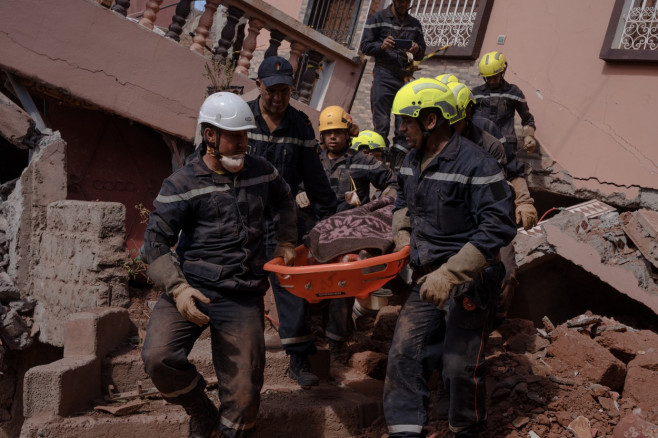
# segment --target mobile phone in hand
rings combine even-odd
[[[395,49],[399,49],[406,50],[410,49],[412,46],[412,40],[408,39],[399,39],[395,38],[394,41],[395,45]]]

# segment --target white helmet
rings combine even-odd
[[[200,110],[197,124],[207,123],[223,130],[232,131],[240,131],[256,128],[254,121],[254,115],[247,103],[242,98],[235,94],[228,92],[217,92],[206,98],[202,105]]]

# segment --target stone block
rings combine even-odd
[[[65,416],[87,406],[90,400],[100,396],[101,392],[100,381],[100,359],[91,356],[68,357],[45,365],[33,367],[27,371],[24,378],[23,411],[26,418],[42,413]]]
[[[108,307],[101,307],[74,314],[69,316],[65,326],[64,358],[91,355],[102,358],[119,345],[130,335],[132,325],[127,309]]]

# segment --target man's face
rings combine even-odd
[[[395,11],[398,16],[402,16],[406,15],[408,10],[410,6],[411,0],[393,0],[393,7]]]
[[[228,157],[245,154],[248,146],[247,130],[233,131],[220,130],[220,131],[211,130],[214,136],[219,136],[219,142],[218,147],[219,153],[223,156],[228,156]],[[209,140],[213,140],[211,137]]]
[[[323,141],[326,149],[330,152],[334,154],[339,155],[346,151],[348,145],[347,144],[348,135],[346,130],[342,129],[334,129],[330,130],[322,131]]]
[[[271,114],[275,114],[279,115],[284,113],[288,107],[291,96],[292,87],[286,84],[277,84],[267,88],[262,81],[257,81],[257,85],[259,89],[261,97],[261,103],[265,111]]]
[[[405,137],[409,147],[418,150],[420,150],[422,146],[422,132],[417,119],[409,116],[401,116],[401,121],[399,130]]]
[[[495,89],[499,87],[501,85],[503,76],[503,72],[502,72],[495,75],[484,78],[484,80],[489,87],[491,89]]]

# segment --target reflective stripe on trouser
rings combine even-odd
[[[306,321],[306,314],[308,303],[302,298],[294,295],[281,286],[274,273],[270,273],[269,278],[275,300],[279,322],[279,326],[278,330],[282,345],[288,354],[295,353],[315,354],[317,350],[315,344],[315,338]],[[267,260],[271,260],[276,246],[275,231],[273,221],[266,221],[266,256]]]
[[[373,67],[373,81],[370,92],[370,97],[371,109],[373,120],[373,130],[381,135],[384,139],[387,147],[389,146],[389,139],[391,110],[394,99],[397,92],[404,84],[403,80],[397,77],[388,70],[382,67]],[[407,147],[405,137],[399,133],[400,117],[396,115],[394,130],[394,144],[398,143],[404,147]]]
[[[236,294],[229,295],[203,290],[204,294],[211,298],[211,303],[206,305],[197,301],[198,308],[210,316],[210,328],[213,362],[218,381],[220,404],[220,420],[223,436],[230,438],[243,438],[253,434],[260,401],[260,391],[262,387],[265,359],[264,330],[264,309],[262,296],[257,294],[242,295]],[[149,321],[142,356],[146,373],[169,402],[189,407],[201,393],[206,383],[188,359],[189,352],[204,329],[186,320],[178,311],[172,299],[163,294],[157,302]]]
[[[493,319],[496,300],[505,270],[500,262],[484,270],[481,277],[467,290],[466,295],[477,297],[474,301],[485,304],[485,309],[466,310],[463,304],[463,296],[449,300],[446,311],[437,309],[434,305],[420,300],[419,294],[420,286],[415,285],[403,308],[397,323],[389,355],[384,392],[384,413],[391,437],[412,436],[425,425],[427,418],[426,410],[430,394],[428,379],[435,368],[441,367],[444,386],[450,397],[449,421],[452,426],[461,427],[475,424],[486,419],[486,406],[484,350]]]

